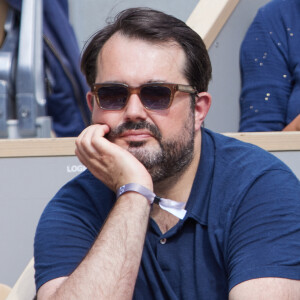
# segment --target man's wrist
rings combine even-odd
[[[152,191],[141,185],[136,183],[130,183],[122,186],[117,190],[117,199],[122,195],[127,192],[135,192],[143,195],[149,202],[151,206],[154,203],[158,204],[163,210],[165,210],[179,218],[182,219],[185,217],[186,211],[184,208],[186,203],[182,202],[178,202],[168,199],[161,198],[155,195]]]
[[[127,192],[134,192],[138,193],[142,195],[149,201],[150,205],[153,203],[156,196],[152,191],[145,187],[139,184],[135,183],[131,183],[121,186],[117,191],[117,195],[116,193],[117,199],[122,195]]]

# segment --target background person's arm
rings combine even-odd
[[[286,18],[282,17],[280,8],[275,6],[279,3],[271,3],[259,11],[253,22],[250,26],[241,47],[240,61],[242,81],[242,88],[240,100],[241,113],[240,126],[240,131],[254,132],[263,131],[282,131],[287,124],[288,114],[290,102],[294,87],[294,74],[292,73],[295,68],[290,58],[292,37],[287,29],[290,26],[286,24]],[[290,11],[289,7],[285,7],[287,16]]]
[[[139,268],[149,218],[150,206],[146,198],[134,192],[128,192],[119,198],[109,215],[94,244],[87,255],[73,273],[68,277],[54,279],[44,284],[38,291],[38,299],[132,299],[135,284]],[[77,148],[76,153],[82,163],[86,165],[96,178],[101,180],[114,191],[123,184],[134,182],[141,184],[152,190],[152,179],[142,164],[135,159],[130,153],[111,143],[102,137],[109,131],[107,126],[94,125],[86,129],[77,140]]]
[[[300,113],[294,120],[283,129],[283,131],[300,131]]]

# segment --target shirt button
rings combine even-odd
[[[160,238],[160,244],[164,245],[165,243],[166,245],[167,239],[166,238],[162,238],[161,240]]]

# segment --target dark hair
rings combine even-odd
[[[106,41],[114,34],[118,32],[126,36],[134,38],[141,39],[152,42],[160,43],[175,41],[181,46],[185,53],[187,62],[184,69],[184,73],[190,85],[194,86],[200,92],[207,91],[209,81],[211,78],[211,65],[207,50],[200,36],[182,21],[172,16],[159,11],[147,8],[130,8],[119,13],[114,19],[114,21],[102,29],[95,33],[85,45],[81,61],[81,69],[86,77],[87,82],[90,86],[95,82],[97,65],[96,64],[98,55]]]

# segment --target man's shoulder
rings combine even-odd
[[[254,145],[240,141],[236,139],[208,131],[207,130],[205,136],[213,140],[214,150],[214,160],[212,175],[209,182],[211,186],[211,190],[209,195],[209,205],[212,218],[210,221],[214,224],[231,224],[236,212],[242,207],[246,207],[250,206],[254,203],[265,203],[266,206],[273,207],[273,204],[278,202],[282,203],[282,199],[293,199],[289,202],[299,199],[300,183],[298,179],[289,168],[280,160],[272,154]],[[289,206],[285,200],[283,204]]]
[[[254,145],[237,140],[233,138],[211,132],[207,132],[212,139],[215,148],[214,153],[214,163],[211,181],[212,188],[211,197],[211,201],[218,203],[223,203],[221,207],[230,207],[235,204],[238,205],[246,196],[253,189],[264,195],[263,187],[258,183],[263,182],[263,186],[273,187],[274,191],[278,189],[278,196],[284,190],[291,195],[285,195],[295,198],[300,191],[300,184],[298,179],[288,166],[272,154]]]
[[[115,200],[115,194],[109,189],[99,180],[87,169],[63,185],[51,200],[48,204],[44,212],[45,213],[64,211],[69,213],[72,212],[76,212],[80,213],[84,211],[88,214],[90,213],[94,214],[95,212],[99,213],[100,212],[104,214],[110,210]]]
[[[245,175],[248,179],[252,176],[256,177],[267,171],[274,170],[280,170],[292,173],[288,166],[272,154],[265,150],[253,144],[247,143],[225,135],[206,130],[206,134],[212,138],[215,149],[215,168],[220,169],[220,172],[224,172],[224,169],[233,174],[240,174],[239,176]]]
[[[218,153],[218,154],[222,153],[227,156],[227,155],[230,156],[235,155],[238,153],[244,154],[246,150],[247,154],[252,153],[256,155],[265,155],[271,157],[269,156],[273,156],[265,150],[253,144],[245,142],[233,137],[229,136],[225,134],[215,132],[205,128],[204,133],[204,138],[208,137],[212,139],[214,144],[215,149]]]
[[[86,169],[63,185],[63,187],[58,191],[65,190],[70,190],[68,189],[75,190],[87,190],[92,193],[94,189],[100,189],[105,188],[101,181],[100,181],[95,177],[93,175],[88,169]]]

